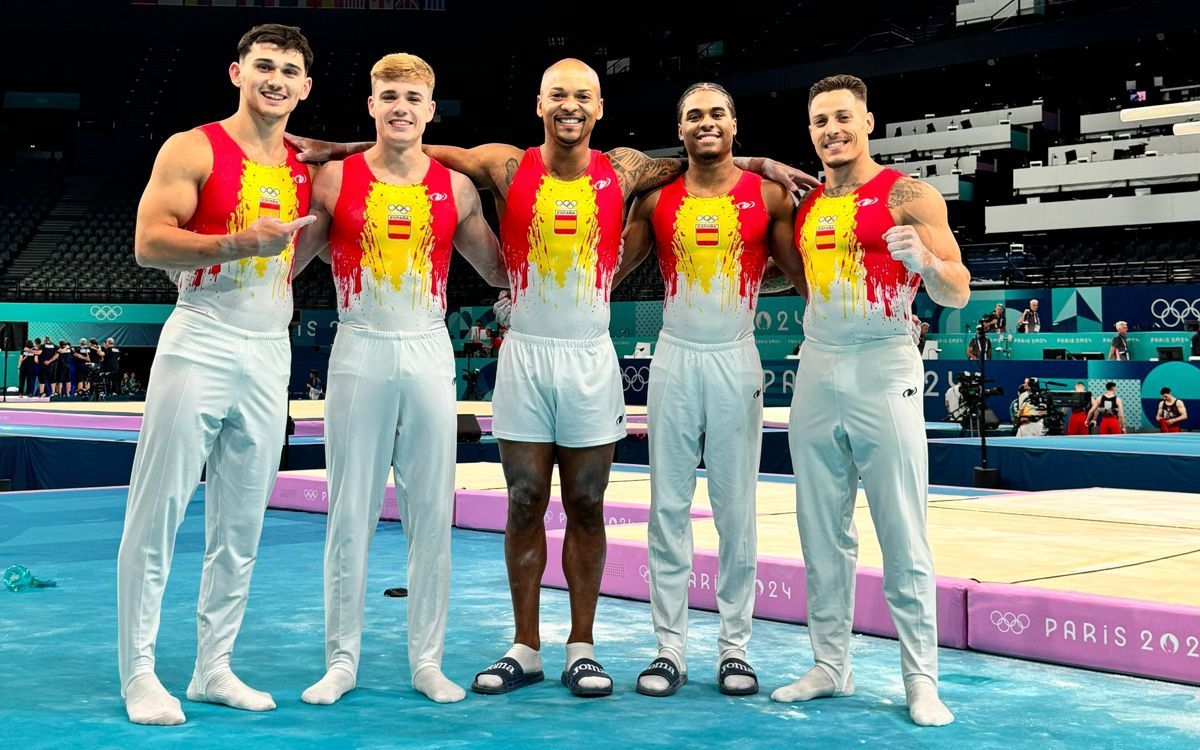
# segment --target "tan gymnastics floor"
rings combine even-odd
[[[650,477],[643,468],[623,468],[618,465],[613,470],[605,497],[605,501],[650,506]],[[504,492],[506,488],[500,464],[491,462],[457,464],[456,468],[455,487],[459,489]],[[760,481],[758,485],[756,510],[759,515],[788,514],[794,519],[795,494],[792,482]],[[695,507],[711,510],[708,494],[707,479],[698,476],[693,502]],[[966,499],[970,494],[930,494],[930,502]],[[321,469],[287,472],[292,475],[326,478],[326,471]],[[551,495],[558,495],[561,484],[556,466],[551,481]],[[865,495],[860,488],[858,502],[859,507],[865,507]],[[795,528],[793,519],[791,526],[794,536]]]
[[[130,415],[142,415],[144,410],[145,401],[86,402],[66,401],[54,402],[0,402],[0,409],[5,408],[53,412],[100,413]],[[289,412],[293,419],[323,419],[325,401],[294,400],[289,403]],[[483,401],[459,401],[457,405],[457,414],[472,414],[478,416],[492,416],[492,403]],[[628,405],[625,412],[630,415],[645,415],[646,406]]]
[[[1200,607],[1200,495],[1098,488],[969,498],[932,495],[927,518],[937,574],[972,579],[987,583],[1018,583],[1034,587]],[[759,554],[799,559],[801,552],[794,512],[766,513],[760,507],[758,521]],[[875,532],[860,492],[855,518],[860,540],[859,564],[868,567],[883,567]],[[716,549],[717,535],[711,519],[692,519],[696,549]],[[646,525],[610,526],[609,538],[646,541]]]

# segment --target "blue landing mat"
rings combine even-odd
[[[382,598],[382,589],[405,583],[406,544],[399,524],[382,524],[372,547],[359,688],[333,707],[314,707],[299,702],[299,693],[321,675],[323,664],[322,565],[324,516],[269,511],[249,606],[233,664],[247,683],[272,693],[280,708],[260,715],[183,700],[189,723],[175,729],[129,725],[119,699],[116,673],[114,560],[122,527],[123,489],[0,495],[0,562],[22,561],[40,576],[58,578],[60,588],[23,594],[0,593],[0,651],[5,699],[0,748],[185,748],[209,747],[264,748],[500,747],[561,748],[567,743],[599,747],[641,748],[752,747],[757,749],[866,747],[1077,750],[1103,748],[1194,749],[1200,745],[1200,689],[951,650],[940,651],[942,694],[959,719],[943,729],[918,729],[907,722],[895,641],[855,636],[853,645],[858,693],[849,698],[783,706],[770,702],[769,691],[801,673],[812,660],[804,627],[757,620],[749,654],[765,690],[749,699],[720,696],[714,683],[718,619],[713,613],[691,613],[690,683],[670,699],[643,698],[633,691],[636,674],[655,656],[649,611],[643,603],[602,598],[598,612],[598,656],[618,681],[615,697],[585,701],[572,698],[557,681],[568,612],[565,591],[542,591],[547,681],[509,696],[476,696],[446,707],[430,703],[408,686],[404,600]],[[447,675],[462,684],[504,652],[513,633],[500,534],[454,530],[454,575],[444,665]],[[158,640],[158,672],[169,690],[182,697],[194,660],[196,595],[203,548],[203,512],[197,499],[181,527]]]
[[[987,442],[989,467],[1000,469],[1003,487],[1016,490],[1035,491],[1096,486],[1130,489],[1194,492],[1200,491],[1200,433],[1155,434],[989,438]],[[980,465],[980,441],[976,438],[929,440],[930,480],[939,484],[970,485],[973,481],[973,467]]]

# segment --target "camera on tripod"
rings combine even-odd
[[[989,380],[985,381],[980,373],[974,373],[963,371],[957,378],[962,402],[976,404],[989,397],[1003,395],[1003,388],[998,386],[989,388],[985,385],[994,381]]]

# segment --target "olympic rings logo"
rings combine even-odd
[[[649,374],[649,366],[629,366],[624,368],[622,375],[625,389],[637,392],[641,392],[645,390],[648,384]]]
[[[306,489],[304,492],[304,498],[309,501],[315,501],[317,497],[317,493],[316,490],[310,489]]]
[[[648,567],[645,565],[641,565],[639,568],[639,574],[645,583],[649,583],[649,579],[650,577]]]
[[[578,200],[556,200],[555,205],[560,208],[568,209],[572,209],[576,208],[578,204]]]
[[[1181,324],[1185,320],[1190,320],[1200,318],[1200,299],[1189,301],[1181,298],[1170,301],[1160,298],[1153,301],[1150,306],[1150,311],[1153,317],[1159,321],[1164,327],[1174,327]]]
[[[1025,631],[1030,625],[1030,619],[1025,613],[1015,614],[1011,612],[1002,612],[995,609],[990,616],[990,620],[999,632],[1019,635]]]
[[[408,214],[411,210],[411,206],[403,205],[398,205],[392,204],[387,207],[389,212],[394,213]]]
[[[123,309],[120,305],[115,306],[103,305],[92,305],[89,311],[91,316],[100,321],[113,321],[120,317],[123,313]]]
[[[281,192],[278,188],[269,187],[265,186],[260,186],[260,193],[266,196],[271,197],[278,197]]]
[[[697,221],[703,223],[717,223],[720,216],[714,215],[698,215],[696,218]]]

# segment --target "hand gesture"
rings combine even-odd
[[[930,250],[925,246],[914,227],[906,225],[896,225],[886,231],[882,237],[893,260],[902,262],[907,269],[914,273],[921,274],[933,264],[934,257]]]
[[[763,165],[763,177],[784,186],[795,198],[799,199],[810,190],[816,187],[820,184],[818,180],[804,172],[782,163],[768,158]]]
[[[316,215],[307,215],[286,223],[272,217],[260,217],[248,228],[237,234],[238,258],[251,257],[270,257],[278,255],[292,242],[295,234],[298,230],[316,221]]]

